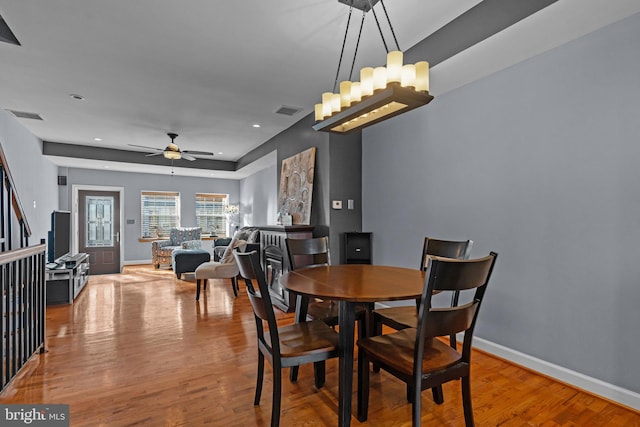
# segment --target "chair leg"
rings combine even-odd
[[[281,399],[281,368],[279,363],[274,363],[273,370],[273,395],[272,406],[271,427],[278,427],[280,419]]]
[[[314,362],[314,373],[315,385],[317,389],[321,389],[324,386],[325,382],[325,361],[320,361],[318,362]]]
[[[234,295],[234,297],[238,298],[238,290],[237,279],[236,277],[232,277],[231,280],[232,284],[232,288]]]
[[[258,350],[258,369],[256,387],[255,395],[254,400],[254,405],[259,405],[262,390],[264,371],[264,355]]]
[[[412,403],[412,426],[421,426],[421,415],[420,417],[421,411],[421,389],[419,385],[417,387],[413,384]]]
[[[471,397],[470,382],[470,378],[468,375],[463,377],[461,382],[464,414],[465,422],[465,427],[473,427],[474,425],[473,413]]]
[[[200,296],[201,284],[201,279],[197,279],[196,282],[196,301],[198,301]]]
[[[432,393],[433,399],[436,404],[442,404],[444,403],[444,399],[442,385],[437,386],[432,388]]]
[[[297,382],[298,372],[298,366],[292,366],[290,369],[290,382],[294,383]]]
[[[364,351],[358,350],[358,365],[357,370],[358,374],[357,385],[357,417],[360,422],[366,421],[368,417],[369,389],[370,384],[369,363],[368,359],[364,353]]]
[[[203,289],[205,290],[207,289],[208,279],[204,278],[206,279],[202,279],[204,280],[204,284]]]
[[[381,321],[377,319],[375,314],[371,316],[372,320],[372,324],[373,323],[372,327],[374,336],[378,336],[382,335],[382,329],[383,325]],[[380,366],[375,362],[373,362],[373,372],[378,373],[380,372]]]

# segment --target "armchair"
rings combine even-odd
[[[246,226],[237,231],[234,235],[238,240],[243,240],[247,242],[247,247],[245,251],[248,252],[255,250],[260,252],[260,230],[256,227]],[[219,262],[223,255],[232,238],[219,238],[214,242],[213,253],[213,261]]]
[[[174,249],[197,249],[201,248],[201,227],[191,227],[189,228],[172,228],[170,231],[169,239],[153,241],[152,244],[152,261],[155,268],[158,269],[161,264],[172,264],[172,254]]]

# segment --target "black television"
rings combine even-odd
[[[70,254],[71,230],[71,213],[67,211],[53,211],[51,215],[51,229],[48,234],[48,262],[55,262],[66,255]]]

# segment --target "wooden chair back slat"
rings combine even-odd
[[[293,270],[305,267],[309,267],[330,264],[330,257],[328,237],[324,237],[305,239],[295,239],[287,238],[286,242],[290,265]]]

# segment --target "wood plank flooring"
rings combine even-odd
[[[239,297],[234,299],[229,280],[213,280],[199,302],[195,302],[195,283],[176,279],[170,270],[155,270],[150,266],[128,266],[123,274],[94,276],[74,304],[47,308],[47,353],[33,358],[24,370],[0,396],[0,403],[21,403],[70,404],[71,426],[268,426],[270,418],[272,371],[267,363],[261,406],[253,407],[257,355],[254,318],[243,285]],[[480,352],[474,352],[472,372],[472,391],[476,424],[484,426],[640,426],[640,413],[628,409],[554,381]],[[337,426],[337,360],[327,362],[327,385],[321,390],[314,389],[312,366],[302,366],[297,384],[289,383],[287,374],[283,379],[282,426]],[[369,420],[363,424],[352,418],[352,425],[385,426],[410,425],[411,413],[403,384],[383,372],[372,375]],[[458,381],[444,386],[445,404],[435,406],[428,391],[422,394],[423,426],[464,426]],[[293,322],[293,316],[280,313],[278,320],[284,324]]]

